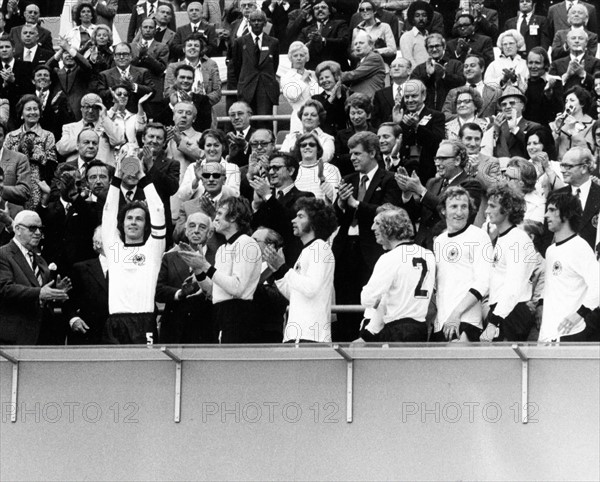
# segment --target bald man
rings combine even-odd
[[[18,213],[13,221],[14,238],[6,245],[0,248],[0,345],[25,345],[48,344],[55,341],[57,333],[52,330],[52,311],[49,307],[48,302],[65,302],[68,298],[67,292],[71,287],[69,278],[52,280],[50,270],[45,260],[37,253],[43,232],[42,222],[38,214],[33,211],[25,210]]]
[[[372,98],[376,92],[384,87],[385,79],[385,65],[382,56],[374,50],[374,41],[372,37],[364,31],[360,31],[355,37],[352,45],[353,53],[359,60],[356,69],[342,73],[342,83],[349,87],[353,92],[362,93]]]

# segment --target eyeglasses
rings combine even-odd
[[[300,143],[300,148],[309,147],[313,148],[317,146],[317,144],[313,142],[304,142]]]
[[[84,105],[80,107],[83,110],[87,110],[100,109],[100,106],[96,105],[91,105],[93,106],[88,105]]]
[[[450,159],[454,159],[457,157],[455,156],[436,156],[435,158],[434,156],[434,161],[441,162]]]
[[[368,12],[373,11],[373,8],[369,7],[362,7],[357,10],[360,12]]]
[[[131,53],[127,52],[129,53],[114,53],[114,57],[126,58],[127,57],[131,56]]]
[[[457,105],[464,104],[468,104],[474,101],[470,98],[468,99],[458,99],[456,102]]]
[[[273,142],[269,141],[252,141],[251,143],[250,141],[250,146],[254,148],[259,147],[263,147],[263,148],[268,146]]]
[[[428,45],[427,48],[430,49],[442,49],[443,47],[443,45],[441,44],[437,44],[433,45]]]
[[[41,234],[43,232],[45,228],[44,226],[36,225],[28,225],[20,224],[16,226],[19,226],[25,228],[32,234],[39,230]]]
[[[328,7],[324,5],[318,5],[313,7],[314,10],[328,10]]]
[[[571,164],[562,162],[562,163],[559,164],[560,168],[564,170],[571,170],[572,168],[580,166],[585,165],[585,163]]]
[[[278,171],[287,166],[284,165],[272,165],[268,167],[268,171]]]
[[[222,175],[221,173],[202,173],[202,177],[205,179],[210,179],[211,177],[214,179],[219,179],[223,176]]]
[[[467,28],[471,26],[473,24],[469,23],[469,24],[464,23],[462,24],[456,24],[456,28]]]
[[[126,92],[119,92],[114,94],[117,96],[120,97],[126,97],[130,95]]]

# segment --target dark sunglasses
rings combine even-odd
[[[316,143],[312,142],[302,142],[301,144],[300,142],[300,147],[316,147],[317,145]]]
[[[214,179],[219,179],[223,176],[222,175],[221,173],[202,173],[202,177],[205,179],[210,179],[211,177]]]

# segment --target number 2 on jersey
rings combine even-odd
[[[427,263],[426,263],[425,259],[421,258],[412,258],[412,265],[416,268],[419,264],[421,267],[421,273],[420,278],[415,289],[414,294],[415,298],[428,298],[428,290],[423,290],[422,287],[423,283],[428,271]]]

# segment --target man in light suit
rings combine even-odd
[[[151,77],[150,71],[144,68],[132,66],[133,55],[131,46],[125,43],[119,43],[114,49],[115,67],[101,72],[99,78],[92,82],[91,90],[99,94],[106,106],[111,107],[113,100],[111,89],[115,88],[118,84],[126,83],[134,94],[130,96],[127,106],[127,110],[137,114],[137,107],[138,99],[146,94],[154,91],[155,87]]]
[[[374,127],[378,127],[383,123],[392,121],[392,113],[395,105],[400,104],[403,96],[404,83],[410,78],[412,66],[409,60],[402,58],[396,58],[390,65],[390,85],[375,92],[373,100],[373,112],[371,121]]]
[[[570,27],[568,20],[568,11],[572,5],[576,5],[572,0],[566,0],[551,6],[548,11],[548,31],[550,39],[554,38],[556,32],[560,30],[569,29]],[[587,10],[589,18],[587,28],[592,32],[598,33],[598,23],[596,9],[592,4],[580,1],[578,0],[576,4],[585,6]]]
[[[340,304],[360,304],[360,292],[370,277],[375,263],[383,251],[381,247],[376,241],[371,227],[378,207],[386,203],[402,206],[401,193],[394,179],[394,174],[386,171],[378,166],[379,142],[377,135],[371,132],[359,132],[350,138],[348,145],[350,149],[351,159],[356,172],[344,177],[340,185],[338,197],[334,205],[340,226],[332,247],[336,259],[345,261],[336,263],[334,281],[336,293],[336,302]],[[337,341],[351,341],[357,339],[361,315],[351,314],[344,315],[340,314],[337,322],[332,325],[332,340]]]
[[[217,52],[218,40],[215,27],[202,18],[202,4],[199,2],[190,2],[187,7],[187,12],[190,23],[177,28],[174,39],[171,46],[171,55],[178,60],[184,56],[183,48],[185,39],[189,37],[192,33],[199,33],[205,36],[208,40],[207,53],[208,57],[216,56]]]
[[[353,45],[353,53],[359,60],[355,69],[342,73],[342,82],[350,88],[354,93],[362,93],[373,99],[374,93],[384,87],[385,79],[385,64],[380,54],[374,51],[374,41],[369,34],[364,31],[360,31],[355,37]]]
[[[500,88],[483,83],[483,72],[485,68],[485,60],[480,55],[470,54],[465,60],[463,67],[463,71],[466,81],[466,85],[470,86],[476,89],[482,97],[483,103],[481,111],[477,116],[484,117],[491,117],[496,113],[498,99],[502,92]],[[456,118],[456,106],[457,88],[449,90],[443,106],[442,111],[447,122]]]
[[[149,16],[155,16],[157,13],[157,9],[162,5],[167,5],[172,8],[171,2],[156,0],[139,0],[131,12],[130,20],[127,35],[127,42],[131,43],[142,24],[143,20]],[[175,16],[173,14],[170,19],[169,27],[172,31],[176,30]],[[152,14],[148,15],[149,11]]]
[[[237,84],[238,96],[249,104],[256,115],[271,115],[273,111],[273,106],[278,105],[280,89],[276,76],[279,63],[279,41],[263,33],[266,22],[266,15],[261,11],[253,11],[249,18],[251,29],[251,33],[235,40],[232,48],[233,76]]]
[[[552,40],[548,34],[548,30],[547,19],[543,16],[534,14],[536,4],[536,0],[531,1],[523,1],[519,2],[519,10],[516,16],[507,20],[504,25],[504,31],[512,29],[515,29],[523,35],[525,41],[524,50],[520,51],[519,55],[525,59],[528,52],[535,47],[542,47],[548,50]]]
[[[55,281],[51,279],[51,273],[45,260],[36,253],[42,237],[42,223],[38,214],[32,211],[25,210],[18,213],[13,220],[14,238],[6,245],[0,248],[0,345],[31,345],[48,343],[52,337],[52,312],[49,302],[65,302],[68,298],[67,291],[71,288],[69,279],[58,280],[55,288]]]

